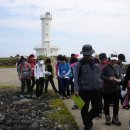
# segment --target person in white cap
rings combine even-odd
[[[36,82],[36,96],[39,97],[43,94],[44,85],[45,81],[45,75],[47,72],[45,70],[45,66],[44,61],[41,57],[40,59],[39,57],[38,62],[35,66],[34,69],[34,74]]]
[[[111,125],[111,123],[115,124],[116,125],[121,125],[121,122],[119,120],[119,115],[118,117],[119,109],[119,102],[120,90],[121,74],[120,68],[118,64],[116,64],[117,60],[118,60],[118,56],[117,53],[113,53],[111,54],[110,55],[110,63],[108,64],[102,69],[101,74],[101,78],[103,81],[103,90],[104,106],[104,110],[106,122],[106,125]],[[113,117],[111,122],[111,120],[109,107],[111,102],[113,102]]]

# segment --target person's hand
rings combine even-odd
[[[111,77],[110,75],[109,80],[112,81],[116,80],[116,77],[112,76]]]
[[[122,90],[121,89],[121,94],[122,98],[124,98],[126,94],[126,91]]]
[[[63,75],[62,78],[65,78],[65,75]]]
[[[51,72],[48,72],[48,75],[51,75]]]
[[[51,72],[47,71],[45,71],[46,76],[47,75],[51,75]]]
[[[79,96],[79,92],[74,92],[75,97],[76,96]]]
[[[119,84],[121,81],[121,79],[115,79],[114,81],[118,82]]]

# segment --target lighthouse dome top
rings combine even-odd
[[[51,16],[50,12],[46,12],[45,14],[40,16],[40,19],[43,20],[48,19],[52,20],[52,16]]]
[[[50,16],[50,12],[46,12],[46,14],[45,14],[47,17]]]

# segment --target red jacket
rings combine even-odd
[[[32,76],[34,76],[34,67],[36,64],[36,59],[33,58],[35,57],[30,57],[32,58],[29,58],[28,62],[31,66],[32,72]]]

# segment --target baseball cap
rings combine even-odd
[[[100,53],[99,55],[99,59],[102,60],[108,59],[107,58],[106,53]]]
[[[110,60],[118,60],[118,56],[117,53],[114,53],[110,54]]]
[[[126,62],[125,57],[125,55],[123,54],[119,54],[118,57],[118,59],[122,61],[122,62]]]

